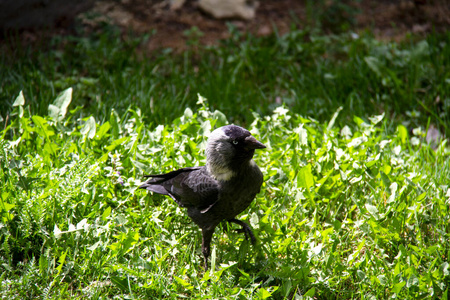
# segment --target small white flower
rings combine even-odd
[[[384,140],[380,142],[379,145],[381,149],[384,149],[385,146],[391,142],[391,140]]]
[[[374,117],[369,117],[369,119],[373,125],[375,125],[381,121],[384,117],[385,113],[381,114],[383,115],[372,116]]]
[[[350,139],[352,137],[352,133],[350,127],[346,125],[341,129],[340,134],[340,135],[346,139]]]
[[[420,139],[416,137],[412,137],[411,140],[411,145],[415,146],[420,145]]]

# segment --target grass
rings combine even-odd
[[[266,115],[282,103],[295,113],[311,116],[322,122],[327,121],[340,105],[344,108],[341,114],[346,122],[351,121],[354,114],[361,116],[380,114],[385,111],[391,119],[403,120],[397,117],[409,111],[420,111],[421,125],[425,124],[429,118],[440,121],[442,129],[448,131],[449,88],[450,38],[449,33],[433,34],[423,40],[417,40],[412,37],[399,44],[392,42],[379,42],[368,33],[320,36],[307,31],[295,30],[284,36],[275,35],[265,38],[257,38],[250,35],[243,35],[231,27],[232,37],[224,41],[221,46],[202,49],[195,45],[181,55],[172,53],[169,49],[142,58],[140,47],[142,39],[130,37],[124,40],[112,29],[96,36],[68,38],[55,38],[49,42],[48,51],[36,51],[17,45],[2,57],[0,100],[0,109],[3,119],[11,109],[11,105],[19,91],[23,90],[31,112],[41,115],[47,114],[47,107],[60,91],[70,87],[74,89],[73,107],[84,107],[77,116],[95,114],[101,121],[108,118],[112,107],[121,115],[125,114],[129,107],[139,107],[146,119],[153,127],[161,123],[169,123],[183,112],[185,108],[195,106],[197,92],[209,99],[212,108],[221,110],[234,121],[252,122],[251,110]]]
[[[13,59],[2,58],[0,99],[3,120],[0,156],[0,269],[0,293],[3,298],[103,299],[107,298],[344,299],[410,299],[447,297],[449,281],[449,229],[450,169],[449,150],[446,139],[428,144],[425,131],[432,123],[444,134],[448,134],[449,80],[449,34],[433,34],[422,40],[401,43],[379,43],[368,34],[358,37],[348,35],[330,36],[312,35],[304,31],[294,31],[287,35],[258,38],[235,33],[219,47],[200,49],[194,47],[180,55],[165,51],[145,59],[136,53],[141,41],[135,39],[123,40],[110,31],[93,38],[69,37],[54,41],[49,50],[33,53],[19,47]],[[269,147],[254,158],[266,176],[263,189],[248,210],[238,217],[251,223],[259,240],[257,246],[251,246],[241,235],[218,228],[213,241],[212,268],[206,273],[201,266],[201,234],[185,214],[171,199],[138,190],[143,174],[161,172],[204,163],[204,144],[211,129],[231,122],[243,124]]]

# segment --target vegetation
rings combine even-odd
[[[231,26],[232,38],[223,41],[220,46],[201,49],[195,41],[198,29],[186,34],[195,40],[190,43],[191,48],[180,55],[171,53],[170,49],[143,58],[140,49],[141,39],[130,37],[124,40],[115,30],[106,30],[97,36],[56,38],[49,42],[48,51],[36,51],[16,45],[7,55],[2,55],[0,74],[0,111],[3,118],[11,111],[12,104],[19,91],[23,91],[29,109],[33,114],[46,115],[48,106],[63,89],[74,87],[73,107],[84,107],[74,116],[83,118],[92,114],[102,121],[107,120],[112,107],[123,117],[129,108],[139,107],[149,126],[154,127],[162,123],[167,124],[182,114],[185,108],[194,107],[198,93],[209,99],[211,108],[221,110],[234,122],[252,122],[251,110],[266,116],[283,103],[293,112],[326,122],[339,106],[343,107],[340,121],[351,122],[354,115],[369,116],[386,112],[388,117],[398,122],[405,121],[405,112],[420,112],[421,125],[425,127],[430,116],[434,122],[439,122],[443,130],[448,130],[450,55],[450,33],[430,35],[427,39],[415,41],[412,37],[401,43],[376,41],[369,33],[363,34],[322,35],[309,31],[294,30],[286,35],[258,38],[250,35],[244,36]]]
[[[23,48],[2,59],[0,95],[2,122],[0,157],[0,296],[7,299],[86,298],[312,299],[415,299],[426,298],[447,299],[449,283],[450,154],[446,139],[427,139],[427,130],[433,125],[444,137],[448,135],[450,98],[450,34],[433,34],[423,40],[396,43],[379,42],[369,35],[324,36],[296,30],[286,35],[263,38],[243,36],[233,29],[233,36],[217,47],[202,49],[193,41],[190,49],[179,55],[165,51],[148,58],[138,56],[139,39],[122,40],[111,31],[92,38],[71,37],[55,39],[48,50],[35,53]],[[239,217],[251,223],[259,240],[255,247],[224,224],[215,235],[210,272],[201,267],[201,233],[172,199],[137,190],[145,173],[158,173],[204,163],[204,146],[211,129],[232,122],[244,125],[268,148],[255,158],[265,175],[264,187],[248,210]]]

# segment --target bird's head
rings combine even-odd
[[[213,131],[208,139],[206,151],[207,161],[207,168],[217,179],[228,180],[244,165],[249,163],[254,155],[255,149],[262,149],[267,147],[253,137],[249,131],[241,127],[234,125],[228,125],[219,128]]]

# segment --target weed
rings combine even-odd
[[[432,151],[423,135],[410,136],[402,124],[392,134],[386,128],[387,120],[384,114],[371,117],[366,121],[358,117],[343,127],[339,125],[340,108],[326,124],[300,116],[282,105],[265,117],[254,113],[249,129],[269,148],[256,158],[265,175],[263,191],[241,217],[251,223],[259,239],[257,246],[251,247],[241,235],[228,232],[215,234],[220,251],[212,250],[212,270],[205,272],[201,267],[200,236],[183,211],[170,199],[156,197],[138,189],[143,173],[156,173],[204,163],[203,147],[211,130],[228,122],[223,112],[211,110],[205,98],[199,97],[197,110],[188,109],[170,125],[146,126],[140,109],[129,110],[127,119],[112,111],[108,120],[100,121],[95,115],[76,120],[70,109],[73,100],[70,88],[59,95],[49,108],[49,114],[41,116],[30,114],[22,94],[16,99],[10,123],[2,132],[0,174],[2,185],[0,208],[1,225],[0,254],[2,272],[1,293],[4,298],[30,297],[77,298],[96,297],[173,298],[292,298],[300,296],[322,298],[389,298],[446,297],[448,284],[449,214],[449,152],[445,139]]]

